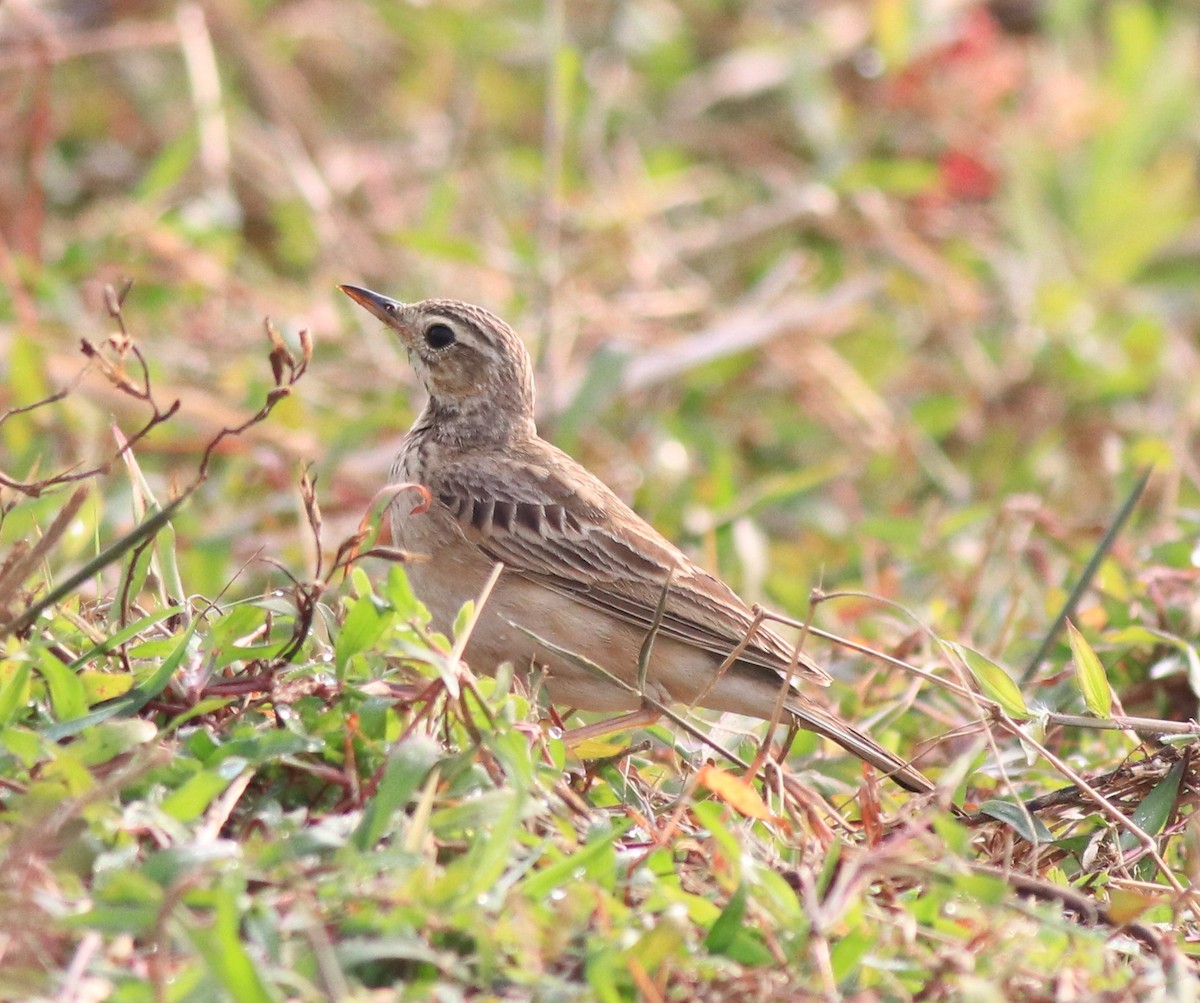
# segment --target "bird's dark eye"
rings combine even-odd
[[[436,350],[445,348],[455,342],[456,338],[454,331],[447,325],[443,323],[434,323],[427,328],[424,335],[425,340],[428,346]]]

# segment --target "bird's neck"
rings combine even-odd
[[[498,410],[483,400],[473,407],[473,402],[449,404],[430,396],[411,432],[460,449],[503,449],[537,436],[536,427],[532,415]]]

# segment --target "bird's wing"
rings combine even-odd
[[[567,455],[540,441],[510,458],[489,454],[485,463],[465,458],[442,467],[430,489],[436,504],[446,507],[466,538],[510,570],[575,598],[580,603],[649,630],[669,574],[670,586],[659,633],[725,658],[750,632],[755,617],[749,607],[719,580],[701,569],[631,510],[605,486]],[[759,624],[738,660],[783,673],[793,664],[793,648],[768,626]],[[830,677],[802,655],[795,674],[826,685]]]

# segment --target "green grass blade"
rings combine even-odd
[[[1153,467],[1147,467],[1137,481],[1092,555],[1055,620],[1022,674],[1020,681],[1024,685],[1033,678],[1069,618],[1073,616],[1078,604],[1143,494],[1153,471]]]

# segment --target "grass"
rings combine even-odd
[[[1013,6],[815,5],[801,17],[770,3],[416,5],[351,0],[340,5],[165,5],[88,20],[67,5],[55,21],[0,8],[0,116],[18,154],[0,165],[0,627],[0,998],[90,1000],[475,999],[1194,999],[1197,616],[1197,153],[1200,38],[1185,3],[1048,4],[1026,34]],[[402,297],[453,295],[481,301],[512,320],[538,355],[541,427],[745,596],[811,625],[804,649],[832,671],[837,708],[940,781],[941,799],[914,801],[808,734],[784,751],[757,726],[699,715],[569,750],[556,716],[502,667],[460,665],[451,638],[435,638],[378,523],[395,442],[419,403],[402,357],[334,288],[360,282]]]

